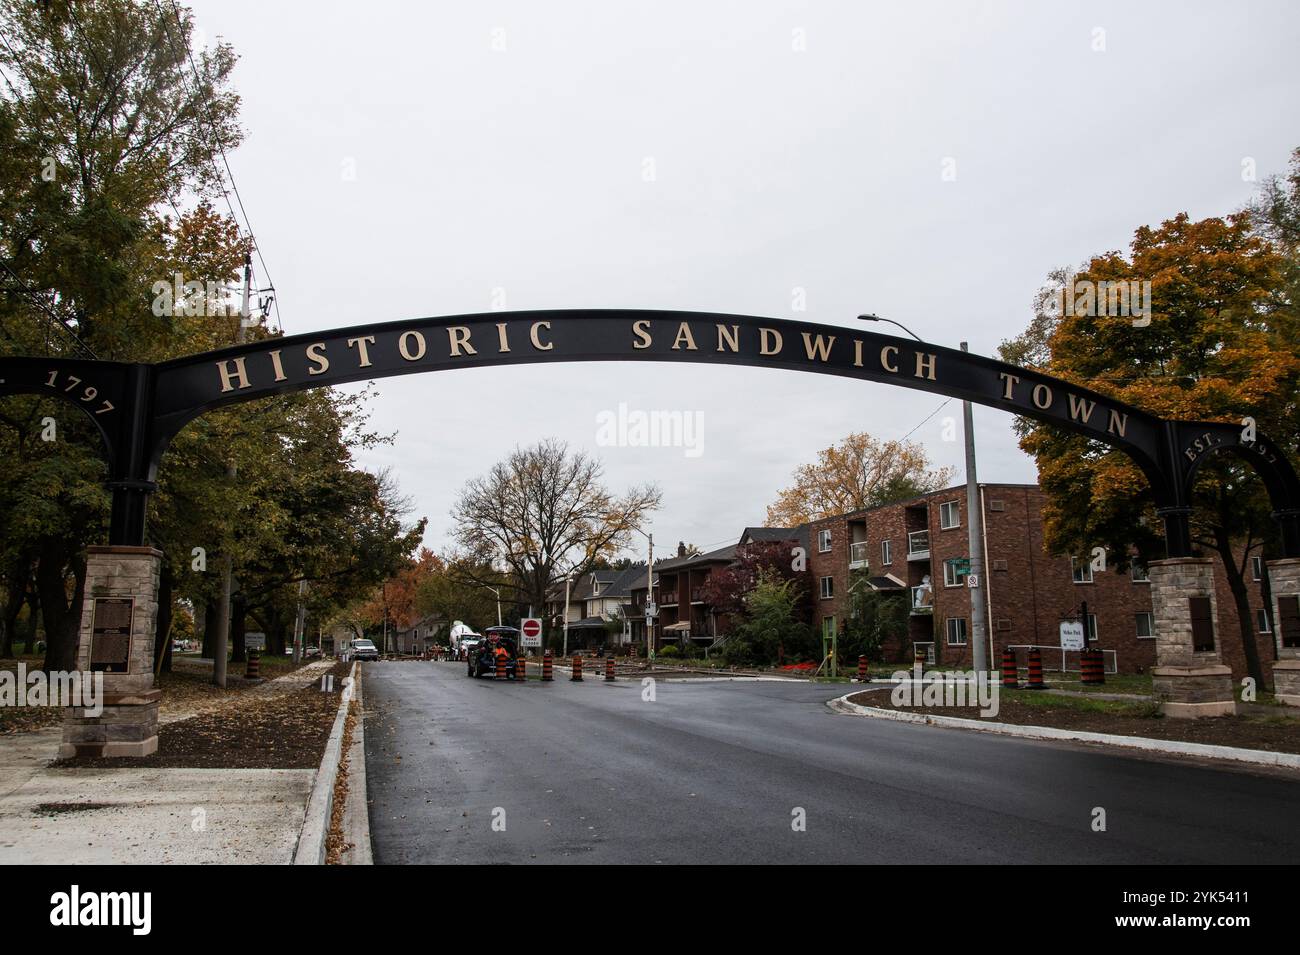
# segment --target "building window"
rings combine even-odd
[[[833,638],[835,634],[835,616],[825,616],[823,619],[823,629],[822,631],[823,637],[829,640]]]
[[[1145,564],[1137,561],[1134,561],[1131,567],[1131,578],[1134,583],[1149,583],[1150,579],[1148,570]]]
[[[833,597],[834,583],[834,578],[831,576],[824,576],[820,578],[820,595],[822,599],[829,599]]]
[[[1136,624],[1136,636],[1140,639],[1155,638],[1153,616],[1152,612],[1139,612],[1135,614]]]
[[[1267,609],[1258,609],[1256,612],[1257,626],[1258,632],[1264,634],[1268,634],[1272,633],[1272,628],[1270,616],[1270,611]]]
[[[943,565],[945,586],[950,587],[960,586],[963,582],[963,578],[966,576],[968,564],[964,564],[965,558],[945,560]]]
[[[948,646],[965,646],[967,642],[967,619],[957,617],[948,617],[946,621],[946,637]]]
[[[823,529],[818,532],[818,544],[819,552],[825,553],[830,551],[832,546],[832,534],[830,529]]]
[[[889,565],[892,561],[892,549],[890,540],[883,540],[881,546],[882,560],[882,564]]]
[[[1088,560],[1072,557],[1071,559],[1073,582],[1076,584],[1093,583],[1093,572],[1091,564]]]
[[[941,529],[953,529],[960,526],[960,514],[958,501],[951,501],[940,504],[940,525]]]
[[[1087,638],[1090,642],[1098,640],[1098,629],[1097,618],[1095,614],[1089,613],[1087,616]]]
[[[1263,580],[1264,572],[1263,558],[1260,556],[1251,556],[1252,577],[1254,581],[1259,581]]]

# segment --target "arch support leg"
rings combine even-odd
[[[1149,569],[1156,641],[1156,667],[1152,670],[1154,690],[1166,716],[1188,718],[1228,715],[1236,712],[1231,669],[1223,664],[1217,634],[1217,610],[1212,559],[1183,556],[1150,562]]]
[[[1300,558],[1300,509],[1295,508],[1274,511],[1271,516],[1279,525],[1283,554],[1285,558]]]
[[[1300,706],[1300,556],[1266,562],[1272,603],[1272,619],[1277,658],[1273,664],[1274,692],[1278,701],[1294,706]]]
[[[162,552],[144,546],[93,546],[88,549],[84,607],[77,651],[77,670],[84,675],[102,675],[103,681],[99,706],[77,705],[64,709],[63,736],[59,757],[146,757],[158,749],[157,722],[161,692],[154,685],[154,655]]]
[[[1190,557],[1192,553],[1192,546],[1190,526],[1191,506],[1181,506],[1158,507],[1157,512],[1164,522],[1167,558],[1177,558]]]

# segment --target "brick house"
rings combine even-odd
[[[730,545],[705,553],[688,553],[684,543],[679,542],[676,556],[655,562],[655,600],[659,609],[654,632],[656,649],[688,639],[696,643],[709,644],[729,628],[726,616],[715,613],[703,600],[703,587],[713,572],[728,566],[735,560],[738,545]],[[630,585],[629,604],[632,623],[632,641],[643,646],[645,641],[644,610],[647,588],[645,566],[641,565],[638,578]]]
[[[908,660],[917,644],[944,665],[971,666],[971,601],[962,560],[969,557],[965,485],[880,507],[808,523],[809,565],[814,582],[814,625],[822,631],[842,627],[847,617],[852,570],[864,569],[872,576],[868,586],[902,593],[910,608],[906,641],[886,648],[886,660]],[[984,589],[988,604],[986,631],[992,645],[991,665],[996,666],[1005,645],[1059,647],[1059,623],[1087,606],[1089,632],[1103,650],[1113,651],[1119,673],[1146,672],[1156,663],[1150,587],[1142,570],[1093,572],[1088,562],[1049,555],[1043,547],[1042,509],[1046,497],[1037,485],[987,484],[979,486],[984,526]],[[1247,674],[1235,606],[1221,567],[1216,567],[1218,619],[1217,633],[1225,661],[1237,679]],[[1248,585],[1256,643],[1265,670],[1275,654],[1255,559],[1257,579]],[[1045,664],[1060,667],[1060,654],[1046,653]]]

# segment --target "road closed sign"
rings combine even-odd
[[[542,622],[540,618],[523,618],[521,624],[522,646],[526,648],[540,648],[542,644]]]
[[[1085,649],[1084,632],[1084,626],[1081,620],[1062,621],[1059,628],[1060,640],[1060,645],[1063,650],[1072,650],[1076,651]]]

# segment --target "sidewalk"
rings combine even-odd
[[[0,738],[0,864],[27,863],[210,863],[287,864],[292,861],[316,771],[308,769],[50,769],[61,739],[61,726]],[[315,671],[329,666],[316,663],[247,691],[260,697],[289,692]],[[163,724],[185,719],[211,707],[166,712],[159,717]]]

